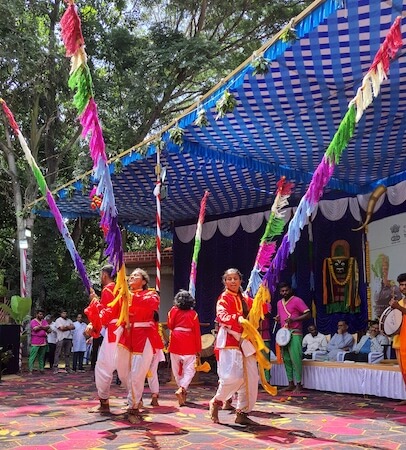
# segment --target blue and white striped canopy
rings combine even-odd
[[[204,190],[210,190],[205,217],[232,214],[257,208],[267,208],[272,204],[276,183],[282,174],[296,183],[295,196],[300,199],[333,137],[373,60],[396,17],[405,14],[406,3],[401,0],[348,0],[344,2],[328,0],[315,2],[294,24],[298,39],[293,43],[285,43],[278,36],[263,47],[260,53],[271,62],[268,74],[254,76],[250,59],[179,120],[178,125],[184,132],[182,148],[170,142],[168,133],[164,134],[166,145],[161,154],[161,165],[166,168],[167,197],[162,201],[162,227],[169,230],[174,223],[195,222]],[[326,198],[371,192],[378,184],[392,185],[406,179],[406,153],[403,149],[406,143],[406,66],[405,47],[390,64],[389,77],[382,84],[380,94],[365,111],[325,193]],[[122,170],[114,174],[114,163],[111,168],[115,196],[120,221],[138,231],[154,226],[156,218],[156,200],[153,194],[155,184],[156,149],[151,145],[145,158],[133,148],[121,156]],[[82,194],[82,182],[76,181],[73,185],[76,189],[72,197],[66,188],[59,191],[58,206],[65,217],[89,216],[97,213],[91,210],[88,194]],[[234,110],[222,118],[217,118],[216,103],[228,89],[238,102]],[[209,125],[201,128],[194,124],[198,108],[205,108]],[[401,20],[402,37],[406,36],[406,20]]]

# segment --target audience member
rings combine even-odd
[[[336,361],[338,352],[343,351],[348,351],[352,350],[354,343],[354,339],[352,335],[348,331],[348,325],[344,320],[340,320],[337,325],[338,329],[336,334],[335,334],[327,345],[327,354],[322,357],[323,360]]]
[[[327,341],[326,336],[320,333],[317,329],[315,325],[310,325],[308,328],[308,332],[305,336],[302,343],[303,353],[303,358],[308,359],[312,359],[312,356],[315,351],[327,351]]]
[[[90,361],[91,367],[90,371],[94,371],[96,366],[99,350],[103,342],[105,331],[105,329],[103,328],[99,337],[93,337],[91,343],[92,343]]]
[[[54,319],[52,315],[48,314],[45,318],[50,328],[50,332],[47,335],[47,349],[45,357],[45,362],[49,361],[49,368],[52,369],[54,364],[55,353],[56,345],[56,340],[57,336]]]
[[[47,333],[51,332],[47,321],[44,318],[44,311],[40,309],[36,313],[36,317],[30,321],[31,337],[31,345],[28,364],[29,366],[29,373],[32,374],[34,363],[37,358],[40,373],[44,373],[44,362],[46,350],[47,340]]]
[[[74,325],[72,345],[73,359],[73,363],[72,365],[73,371],[84,372],[83,363],[84,357],[86,350],[86,339],[85,332],[87,324],[83,322],[82,314],[77,314],[77,320],[72,324]]]
[[[379,325],[377,321],[372,321],[367,334],[362,337],[359,343],[355,346],[353,351],[349,352],[344,355],[344,360],[359,362],[368,362],[368,354],[372,352],[383,353],[384,349],[383,346],[388,344],[389,342],[387,337],[381,334],[380,335]]]
[[[60,371],[58,368],[60,355],[64,352],[65,364],[65,372],[71,373],[72,371],[70,367],[70,355],[72,347],[72,333],[75,328],[72,321],[67,316],[67,310],[62,310],[59,318],[55,322],[55,326],[57,334],[55,354],[55,358],[53,368],[53,373],[56,374]]]

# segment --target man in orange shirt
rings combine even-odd
[[[398,276],[397,280],[399,284],[399,288],[402,295],[402,299],[398,301],[394,299],[394,298],[390,300],[389,304],[392,308],[400,310],[402,313],[402,322],[399,334],[394,337],[393,343],[393,347],[396,351],[396,355],[403,378],[405,385],[406,383],[406,273],[403,273]],[[406,401],[402,401],[402,405],[406,403]]]

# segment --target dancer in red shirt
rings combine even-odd
[[[101,327],[105,327],[106,333],[98,353],[95,369],[95,380],[99,398],[100,406],[90,409],[89,412],[97,412],[105,414],[110,412],[109,405],[110,388],[114,372],[117,368],[117,346],[121,330],[119,331],[116,326],[117,320],[120,314],[121,302],[117,302],[113,308],[108,306],[114,299],[115,282],[113,277],[114,267],[109,264],[101,268],[101,284],[103,285],[100,300],[93,290],[90,295],[91,303],[85,311],[88,315],[89,320],[93,320],[98,323],[89,323],[86,329],[86,334],[95,336],[100,333]],[[93,312],[97,317],[91,317]]]
[[[237,269],[232,268],[225,271],[223,278],[225,289],[218,299],[216,307],[216,321],[219,327],[216,343],[216,348],[219,353],[218,367],[219,385],[216,393],[209,403],[209,411],[210,417],[214,423],[219,423],[218,413],[221,406],[237,391],[237,399],[235,423],[242,425],[251,425],[256,424],[247,415],[253,408],[257,398],[259,378],[255,354],[252,350],[247,350],[246,341],[241,339],[243,329],[240,323],[242,318],[246,318],[252,305],[252,299],[244,294],[241,289],[242,275]]]
[[[173,374],[179,390],[175,392],[180,407],[186,403],[187,390],[196,372],[196,357],[199,356],[202,348],[200,326],[198,315],[194,309],[195,305],[195,300],[189,292],[185,290],[180,290],[176,295],[174,299],[174,305],[168,313],[168,328],[171,332],[169,344],[169,349]]]
[[[129,278],[129,283],[132,294],[129,306],[129,324],[127,324],[119,342],[118,351],[118,361],[117,368],[119,377],[122,382],[126,382],[128,389],[128,418],[131,423],[138,423],[141,419],[139,412],[139,405],[141,400],[144,387],[144,382],[152,361],[155,350],[161,347],[162,343],[154,321],[154,313],[158,311],[160,302],[159,296],[156,291],[148,289],[149,276],[144,270],[137,268],[132,273]]]

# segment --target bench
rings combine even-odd
[[[406,390],[402,375],[395,360],[385,360],[381,363],[377,364],[372,364],[355,362],[323,362],[308,360],[303,360],[303,376],[302,383],[305,388],[323,391],[352,394],[371,395],[396,399],[406,399]],[[279,386],[287,386],[288,382],[283,364],[278,364],[272,361],[271,376],[271,384]]]

